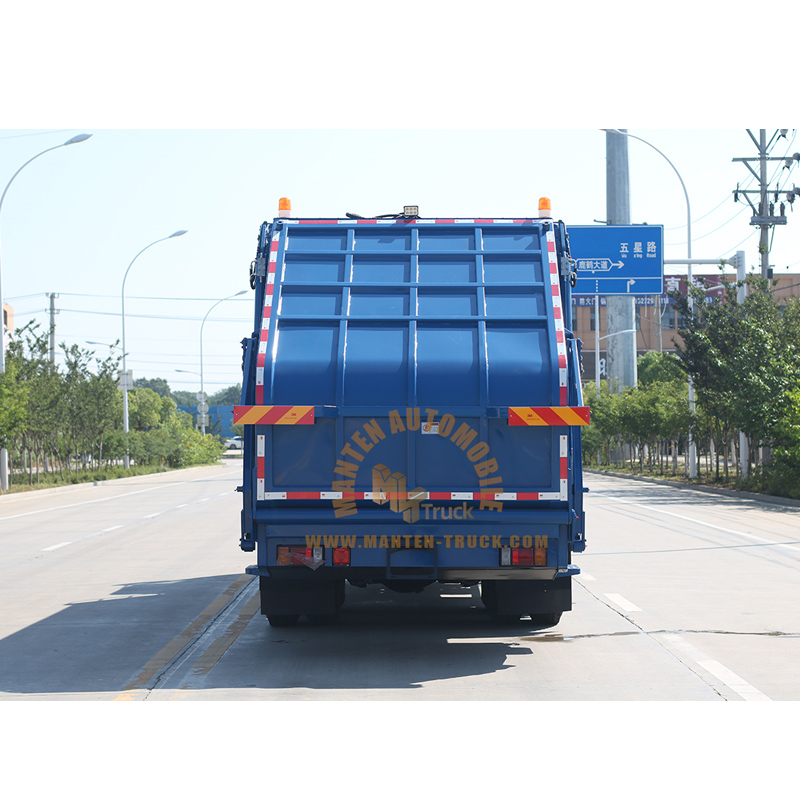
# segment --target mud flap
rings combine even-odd
[[[267,576],[260,576],[261,611],[264,616],[305,614],[322,615],[335,615],[344,601],[344,580],[310,580],[274,579]]]
[[[505,616],[558,613],[572,609],[571,577],[562,577],[551,581],[537,580],[481,581],[481,595],[483,603],[492,615]]]

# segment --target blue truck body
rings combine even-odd
[[[400,216],[394,219],[278,219],[262,224],[250,282],[255,291],[254,333],[244,341],[242,404],[234,408],[234,420],[245,425],[241,549],[257,552],[257,563],[246,570],[260,578],[262,611],[273,625],[294,624],[302,614],[314,621],[332,620],[343,602],[345,581],[357,587],[379,582],[404,592],[438,581],[480,586],[484,606],[499,619],[529,616],[534,624],[553,625],[571,605],[572,554],[585,548],[580,429],[589,419],[580,394],[580,343],[572,334],[569,313],[574,270],[564,223],[550,219],[427,219]]]

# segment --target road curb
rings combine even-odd
[[[691,484],[677,481],[664,480],[645,476],[635,476],[630,474],[584,468],[584,473],[603,475],[666,486],[670,486],[683,489],[688,489],[708,493],[734,497],[766,503],[772,505],[784,505],[792,507],[800,507],[800,500],[779,497],[757,493]]]

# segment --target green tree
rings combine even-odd
[[[736,430],[745,432],[753,445],[750,452],[756,452],[756,445],[770,445],[774,440],[779,423],[787,414],[789,393],[797,382],[800,371],[800,347],[797,324],[800,314],[794,305],[782,311],[769,290],[769,283],[759,277],[749,276],[746,282],[749,292],[744,302],[738,303],[736,295],[737,284],[728,284],[720,301],[706,304],[702,289],[692,289],[697,313],[689,315],[687,298],[675,297],[686,326],[678,330],[685,342],[676,349],[684,370],[692,376],[697,392],[698,403],[708,415],[712,434],[727,456],[727,445]]]
[[[171,392],[171,397],[176,404],[177,405],[193,406],[197,404],[196,392],[184,390],[176,390]]]
[[[675,381],[683,384],[687,383],[686,374],[683,370],[679,359],[671,353],[661,353],[654,351],[649,351],[637,359],[638,382],[640,386],[648,386],[654,383],[668,383]]]
[[[9,359],[5,370],[0,376],[0,446],[10,448],[14,440],[26,430],[28,391],[29,387],[18,379],[18,371],[15,362]]]
[[[156,428],[168,417],[168,409],[176,407],[170,398],[161,398],[154,390],[147,388],[135,388],[128,391],[129,418],[129,426],[131,430],[146,430]],[[172,406],[165,406],[164,401],[172,404]]]
[[[239,405],[241,398],[242,385],[240,383],[221,390],[210,396],[208,400],[209,405]]]
[[[768,483],[768,488],[776,494],[787,497],[800,498],[800,387],[788,393],[787,413],[778,426],[776,436],[776,444],[774,454],[774,463]]]
[[[172,395],[168,382],[164,378],[154,378],[150,379],[144,378],[139,378],[134,381],[134,388],[146,388],[151,390],[162,397],[169,397]]]

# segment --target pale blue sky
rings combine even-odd
[[[120,337],[119,296],[125,267],[142,247],[181,228],[187,235],[151,247],[133,266],[126,285],[126,331],[130,366],[136,377],[165,377],[174,388],[195,388],[198,380],[173,369],[199,370],[199,322],[216,300],[245,288],[259,225],[276,214],[278,197],[289,196],[298,215],[388,214],[416,202],[425,216],[498,216],[535,214],[539,195],[551,196],[555,216],[575,225],[605,219],[605,126],[621,124],[663,150],[681,172],[691,197],[695,257],[718,258],[742,247],[755,264],[757,232],[748,225],[749,209],[733,203],[731,191],[750,174],[730,159],[756,153],[744,127],[755,124],[786,125],[787,83],[746,65],[741,20],[722,3],[679,0],[657,12],[631,0],[599,5],[563,0],[557,6],[513,0],[493,4],[430,0],[422,7],[349,0],[348,4],[231,0],[224,6],[174,0],[142,0],[132,9],[86,0],[78,6],[33,0],[4,8],[0,30],[0,187],[29,157],[82,131],[94,133],[89,141],[49,153],[25,168],[11,187],[0,215],[3,295],[14,304],[19,324],[36,317],[46,328],[47,292],[58,293],[57,337],[71,345]],[[666,258],[684,256],[686,209],[680,184],[667,163],[644,144],[630,141],[632,221],[665,225]],[[239,381],[240,339],[252,330],[251,294],[217,306],[204,329],[204,370],[208,391]],[[775,232],[774,264],[800,271],[800,219]],[[769,8],[773,18],[793,18],[789,3],[779,0]]]
[[[78,4],[31,0],[4,4],[0,24],[0,187],[31,156],[84,130],[95,134],[88,142],[49,153],[21,172],[5,200],[0,221],[4,297],[13,297],[21,323],[35,316],[46,324],[44,292],[59,292],[58,339],[71,343],[119,338],[119,295],[124,270],[142,246],[185,227],[188,235],[153,247],[135,263],[126,286],[130,364],[136,376],[168,378],[174,388],[196,389],[196,379],[172,372],[173,368],[198,369],[200,320],[215,300],[244,288],[260,222],[274,216],[279,196],[289,195],[298,214],[389,213],[416,202],[426,216],[532,214],[540,195],[551,196],[555,215],[574,225],[605,218],[605,135],[596,128],[621,125],[663,150],[681,171],[691,198],[695,256],[717,258],[743,247],[751,265],[757,261],[756,236],[743,205],[734,206],[730,192],[750,174],[730,159],[756,153],[745,127],[796,124],[793,72],[795,3],[778,0],[748,18],[721,1],[675,0],[667,6],[624,0],[612,3],[442,0],[402,4],[228,0],[224,5],[184,0],[140,0],[133,6],[86,0]],[[668,259],[685,254],[685,202],[677,178],[663,159],[641,143],[630,142],[632,221],[665,225]],[[205,369],[209,391],[239,381],[239,340],[252,329],[249,297],[219,306],[206,326]],[[775,233],[774,264],[800,273],[800,217],[789,215],[789,225]],[[671,745],[654,734],[628,760],[628,774],[652,771],[652,755]],[[718,760],[741,739],[741,730],[713,728],[703,755]],[[135,726],[125,749],[116,736],[99,743],[111,779],[118,769],[114,756],[147,737]],[[608,734],[608,712],[581,706],[581,725]],[[592,744],[586,789],[593,788],[610,755]],[[620,733],[641,722],[632,705],[613,709]],[[436,756],[464,757],[460,739],[436,738]],[[61,737],[50,753],[68,770],[76,756]],[[133,300],[143,296],[206,298],[192,302]],[[184,736],[178,753],[192,759],[196,743]],[[379,775],[384,761],[368,757],[366,767]],[[155,321],[134,314],[194,318]],[[57,730],[49,717],[38,729]],[[672,717],[659,730],[678,729]],[[593,737],[616,745],[619,737]]]
[[[605,219],[605,134],[597,130],[90,130],[92,139],[47,153],[24,169],[11,185],[1,215],[3,297],[14,306],[18,326],[33,318],[47,326],[47,292],[58,293],[57,339],[66,343],[111,342],[121,336],[120,293],[124,271],[139,249],[182,228],[187,235],[153,246],[136,261],[126,283],[126,340],[135,377],[165,377],[174,388],[195,388],[199,379],[173,370],[199,370],[199,321],[217,300],[245,288],[260,223],[275,216],[279,197],[289,196],[296,215],[323,217],[390,213],[414,202],[426,217],[497,217],[534,215],[540,195],[551,197],[554,216],[581,226]],[[630,132],[651,142],[672,160],[686,183],[692,210],[693,256],[718,259],[744,248],[750,265],[757,264],[757,230],[749,225],[750,209],[733,202],[731,190],[751,179],[745,167],[731,159],[756,154],[745,129],[685,131],[631,128]],[[686,205],[679,181],[665,160],[643,143],[629,139],[632,223],[664,224],[666,259],[686,255]],[[240,341],[252,328],[252,292],[218,306],[206,322],[204,333],[204,375],[207,392],[239,381]],[[0,181],[3,185],[30,156],[80,133],[82,129],[0,129]],[[790,224],[775,231],[773,258],[777,273],[800,272],[800,220],[787,211]],[[774,147],[776,156],[800,150],[793,130]]]

